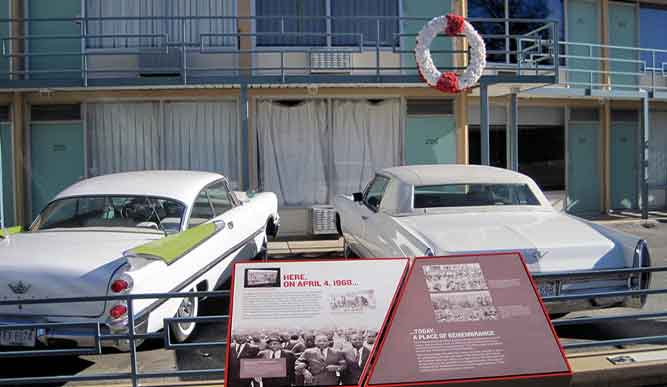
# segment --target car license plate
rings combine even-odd
[[[539,282],[537,285],[540,296],[543,297],[557,296],[558,294],[558,288],[559,284],[558,281],[547,281],[543,282]]]
[[[4,329],[0,328],[0,345],[3,346],[31,347],[34,347],[36,342],[36,329]]]

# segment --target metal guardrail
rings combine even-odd
[[[667,272],[667,266],[653,266],[651,267],[595,270],[572,272],[560,272],[537,274],[533,275],[534,279],[576,278],[603,277],[611,275],[654,273]],[[544,302],[586,300],[584,299],[641,296],[667,294],[667,288],[650,288],[642,289],[607,292],[573,294],[542,297]],[[611,322],[616,321],[667,318],[667,311],[655,313],[630,313],[619,315],[552,320],[554,327],[591,324],[603,322]],[[574,349],[604,347],[621,345],[658,343],[667,344],[667,331],[664,335],[657,335],[605,340],[599,340],[588,342],[563,344],[564,349]]]
[[[246,17],[220,16],[126,17],[83,17],[73,18],[46,18],[0,19],[0,27],[19,24],[25,26],[25,31],[56,29],[75,24],[80,32],[73,34],[31,34],[2,37],[2,58],[6,63],[5,79],[0,79],[0,87],[47,87],[51,85],[75,86],[153,84],[244,83],[297,83],[420,82],[415,66],[413,49],[418,30],[430,18],[373,16],[318,17],[264,16]],[[507,41],[506,47],[489,48],[488,54],[506,56],[512,63],[489,63],[486,71],[528,76],[527,69],[536,74],[558,76],[558,24],[556,20],[472,18],[468,20],[479,26],[496,23],[508,23],[526,26],[522,34],[482,34],[486,39]],[[324,69],[313,67],[312,55],[318,53],[332,55],[358,55],[354,63]],[[439,62],[441,71],[461,71],[465,68],[447,60],[452,56],[468,54],[464,49],[434,47],[431,51]],[[143,55],[167,63],[159,68],[141,68],[127,63],[140,62]],[[441,36],[437,40],[453,42],[464,38]],[[128,58],[122,66],[113,62],[112,57]],[[122,26],[127,33],[107,33]]]
[[[46,18],[0,19],[0,30],[8,31],[12,25],[23,25],[25,31],[54,29],[75,26],[77,34],[29,34],[2,37],[2,55],[0,59],[0,87],[96,86],[228,83],[419,83],[412,55],[417,30],[429,18],[374,16],[326,16],[302,18],[289,16],[254,16],[92,17],[84,16],[73,18]],[[644,89],[654,92],[667,91],[667,50],[564,41],[559,40],[558,21],[544,19],[469,18],[481,30],[488,47],[487,75],[510,74],[520,76],[549,75],[562,87],[633,91]],[[326,69],[314,68],[311,55],[319,53],[325,55],[356,55],[357,60]],[[128,63],[140,61],[140,56],[162,59],[166,64],[157,68],[142,68],[138,65],[116,64],[121,56]],[[451,48],[431,49],[438,62],[446,61],[451,55],[466,55],[468,50]],[[524,29],[522,34],[484,33],[485,26],[511,24],[511,30]],[[464,67],[448,63],[439,63],[442,71],[462,71]],[[126,26],[126,33],[107,33],[119,26]],[[439,41],[462,39],[462,37],[440,37]],[[219,62],[230,62],[222,67]]]
[[[210,291],[178,293],[155,293],[97,296],[39,299],[26,299],[18,301],[0,301],[0,306],[73,303],[80,302],[125,301],[127,305],[127,333],[102,333],[103,322],[89,319],[63,323],[51,323],[9,324],[0,326],[1,329],[43,328],[92,326],[95,330],[95,345],[91,347],[70,349],[47,349],[8,351],[0,352],[0,359],[23,357],[69,356],[102,355],[103,341],[118,340],[125,340],[129,341],[130,372],[124,372],[84,375],[76,375],[18,378],[0,378],[0,385],[18,385],[94,381],[129,380],[134,387],[138,386],[140,380],[160,378],[202,376],[224,376],[224,368],[200,370],[185,370],[150,372],[139,372],[137,353],[137,342],[147,339],[163,339],[165,349],[177,350],[182,349],[201,349],[226,346],[226,338],[217,341],[181,343],[177,344],[171,342],[169,324],[184,322],[206,323],[228,321],[229,315],[206,316],[187,318],[172,318],[164,319],[164,328],[162,333],[136,333],[136,318],[133,304],[135,300],[184,298],[188,297],[211,298],[229,297],[229,291]]]
[[[189,349],[202,349],[227,346],[226,339],[202,342],[172,343],[168,324],[183,322],[206,323],[228,321],[229,315],[206,316],[189,318],[168,318],[164,320],[165,329],[161,332],[151,333],[137,333],[136,328],[136,319],[133,304],[137,300],[182,298],[196,296],[202,298],[214,298],[229,297],[230,291],[210,291],[206,292],[172,293],[160,293],[78,297],[43,299],[29,299],[17,301],[0,301],[0,306],[73,303],[77,302],[112,301],[126,301],[128,308],[128,331],[124,333],[103,333],[101,327],[105,323],[92,321],[88,319],[64,323],[39,323],[3,325],[4,329],[36,328],[74,326],[90,326],[94,328],[95,345],[88,348],[62,349],[41,349],[0,352],[0,359],[24,357],[101,355],[104,341],[115,340],[129,340],[130,371],[126,372],[80,375],[15,378],[0,378],[0,385],[18,385],[72,382],[126,380],[137,386],[141,380],[174,377],[220,377],[224,375],[224,368],[201,370],[187,370],[140,372],[138,367],[137,348],[137,341],[148,339],[162,339],[165,349],[172,350]],[[653,266],[655,267],[536,274],[532,276],[537,280],[543,279],[588,277],[616,275],[667,272],[667,266]],[[554,320],[553,324],[557,327],[592,324],[603,322],[655,319],[667,317],[667,311],[652,313],[633,313],[618,315]],[[663,294],[667,293],[667,288],[651,288],[645,289],[542,297],[545,302],[625,296],[643,296]],[[574,349],[636,344],[659,343],[667,343],[667,334],[565,344],[564,349]]]

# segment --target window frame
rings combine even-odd
[[[240,205],[240,204],[230,188],[229,184],[227,180],[223,178],[215,181],[207,185],[204,189],[205,190],[210,204],[213,208],[214,218],[217,218],[223,214],[235,208]],[[211,199],[209,192],[210,188],[218,184],[221,184],[228,198],[231,205],[229,209],[225,211],[218,214],[216,208]]]
[[[277,50],[289,51],[290,49],[299,51],[305,48],[318,48],[341,49],[346,49],[359,47],[360,45],[345,45],[347,44],[335,45],[333,42],[333,21],[331,0],[326,0],[325,9],[325,15],[321,16],[325,18],[325,30],[322,32],[327,34],[324,45],[314,45],[310,44],[304,45],[288,45],[284,44],[268,45],[260,45],[256,36],[253,39],[253,47],[268,47]],[[403,24],[400,19],[403,15],[402,6],[404,0],[387,0],[396,2],[397,9],[396,34],[403,34]],[[400,35],[396,37],[396,41],[386,45],[381,44],[378,46],[380,51],[392,51],[401,47],[401,39]],[[255,17],[262,17],[257,12],[257,4],[258,0],[254,0],[250,3],[252,8],[251,13]],[[362,50],[369,49],[374,49],[376,46],[375,42],[371,44],[364,40],[363,45],[360,46]],[[252,25],[253,33],[259,33],[257,19],[253,19]]]
[[[391,178],[387,176],[380,174],[376,174],[373,178],[369,183],[364,190],[363,194],[363,198],[362,202],[367,208],[376,213],[379,212],[385,194],[391,180]],[[385,181],[385,184],[379,201],[376,208],[368,202],[368,195],[371,189],[376,182],[381,179]]]
[[[199,191],[198,192],[191,204],[185,224],[186,229],[190,229],[206,223],[216,218],[217,216],[213,205],[208,194],[208,189],[210,185],[210,183]],[[190,224],[195,206],[195,204],[199,198],[202,193],[204,193],[208,202],[211,212],[213,216],[205,221],[199,224],[195,225]]]

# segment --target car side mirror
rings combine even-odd
[[[363,194],[360,192],[357,192],[353,193],[353,199],[355,202],[359,202],[363,201]]]

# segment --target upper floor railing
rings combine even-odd
[[[0,19],[1,54],[0,59],[0,88],[39,88],[57,86],[76,87],[190,84],[352,83],[419,83],[413,52],[417,31],[430,19],[413,17],[369,17],[365,16],[300,18],[287,16],[263,17],[202,16],[176,17],[104,17]],[[654,92],[667,92],[667,50],[562,41],[559,37],[559,27],[557,21],[529,19],[491,19],[471,18],[487,43],[488,65],[484,76],[518,77],[517,82],[554,83],[571,88],[632,91],[646,89]],[[431,52],[441,71],[464,71],[467,53],[464,38],[440,36],[434,42]],[[11,36],[12,25],[14,31],[25,31],[24,35]]]
[[[419,83],[413,51],[417,32],[430,18],[365,16],[300,18],[287,16],[247,17],[217,16],[147,17],[102,17],[7,19],[0,20],[0,31],[9,31],[11,25],[21,25],[25,35],[11,36],[7,33],[2,39],[2,55],[0,62],[0,87],[105,86],[223,83]],[[504,63],[490,62],[485,74],[490,76],[502,73],[520,76],[529,84],[536,75],[544,83],[551,83],[559,73],[558,26],[557,21],[529,19],[469,19],[479,26],[486,41],[499,41],[505,44],[490,44],[487,48],[488,56],[508,58]],[[464,71],[467,52],[463,36],[453,37],[442,36],[435,39],[431,52],[441,71]],[[517,26],[511,34],[495,33],[493,28],[481,28],[496,23],[510,23]]]

